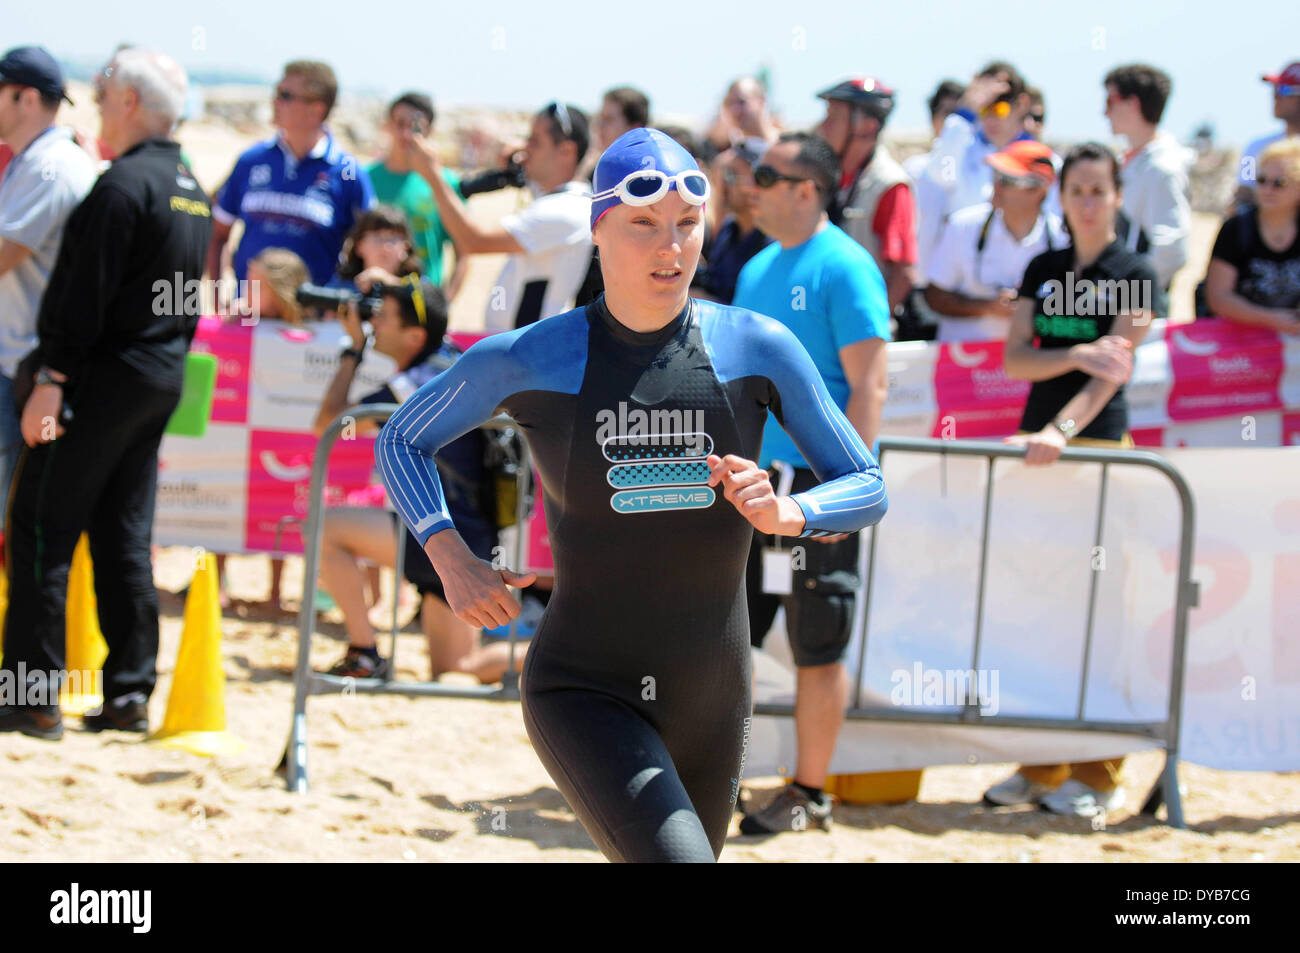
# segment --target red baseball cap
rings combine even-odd
[[[1008,175],[1022,178],[1031,177],[1041,180],[1044,185],[1050,185],[1057,179],[1051,148],[1041,142],[1030,139],[1021,139],[1013,142],[1001,151],[987,157],[985,161],[996,170]]]
[[[1277,74],[1266,74],[1261,77],[1262,81],[1277,85],[1300,85],[1300,61],[1290,64]]]

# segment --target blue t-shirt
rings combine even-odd
[[[267,247],[287,248],[301,256],[316,284],[326,284],[337,270],[340,250],[359,213],[375,205],[373,188],[365,169],[326,133],[311,152],[299,162],[279,137],[254,145],[240,156],[213,210],[214,219],[228,225],[242,218],[245,231],[232,260],[237,280],[245,280],[248,261]]]
[[[889,339],[889,307],[883,276],[869,253],[837,226],[828,225],[803,244],[787,249],[775,242],[757,253],[740,271],[733,304],[774,318],[793,331],[811,356],[839,410],[846,410],[850,390],[838,352],[848,345],[871,338]],[[764,432],[760,465],[767,468],[775,458],[805,469],[809,466],[774,416],[769,416]]]

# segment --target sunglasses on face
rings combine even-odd
[[[1040,180],[1031,176],[1017,176],[995,171],[994,176],[995,184],[1006,187],[1027,190],[1041,187],[1045,184]]]
[[[393,127],[400,132],[410,131],[418,135],[422,134],[428,129],[428,121],[423,117],[417,117],[413,119],[403,120],[393,120]]]
[[[1275,84],[1275,95],[1282,97],[1287,97],[1300,96],[1300,85],[1292,84]]]
[[[275,97],[277,101],[288,103],[297,101],[304,102],[309,102],[316,101],[314,97],[307,95],[300,95],[285,89],[281,88],[276,90]]]
[[[1040,112],[1038,113],[1031,113],[1027,117],[1033,121],[1041,124],[1045,122],[1045,113]]]
[[[92,77],[92,100],[97,104],[101,102],[106,91],[107,85],[114,73],[115,67],[111,65],[107,65]]]
[[[792,176],[781,173],[769,165],[763,164],[755,168],[753,174],[755,184],[762,189],[768,189],[780,182],[800,183],[806,181],[811,181],[808,177]]]
[[[367,239],[378,244],[388,246],[395,246],[407,243],[407,239],[400,234],[379,232],[367,232],[361,239]]]
[[[1006,118],[1011,113],[1011,103],[1005,100],[1001,100],[993,103],[980,110],[980,117],[986,117],[992,115],[998,118]]]
[[[1261,176],[1257,178],[1257,187],[1261,188],[1266,187],[1270,187],[1278,189],[1282,189],[1286,187],[1288,183],[1287,179],[1280,177],[1269,178]]]

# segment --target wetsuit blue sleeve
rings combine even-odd
[[[801,536],[822,536],[855,531],[877,523],[886,513],[888,502],[878,463],[833,400],[808,352],[790,330],[772,319],[759,317],[755,331],[766,374],[778,394],[771,408],[822,484],[793,496],[802,509],[807,526]]]
[[[431,535],[454,526],[438,476],[434,456],[441,447],[493,417],[501,396],[494,382],[502,377],[501,367],[507,363],[500,348],[479,346],[492,343],[490,338],[470,348],[451,368],[422,385],[383,426],[375,445],[375,456],[381,478],[394,506],[422,547]],[[480,382],[493,382],[485,388]]]
[[[491,419],[511,395],[527,390],[549,390],[575,394],[580,384],[585,360],[585,336],[578,340],[574,327],[585,327],[585,318],[578,309],[515,331],[490,336],[472,345],[449,369],[425,383],[409,397],[383,427],[376,442],[375,455],[381,478],[391,501],[421,546],[435,533],[454,527],[438,476],[434,455],[450,442]]]

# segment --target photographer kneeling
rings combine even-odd
[[[374,630],[369,621],[364,590],[365,577],[357,559],[395,568],[397,514],[376,507],[337,507],[326,510],[323,526],[321,582],[343,613],[350,644],[346,656],[330,670],[330,674],[360,678],[387,676],[387,663],[377,652]],[[398,284],[373,284],[368,291],[379,299],[370,319],[375,350],[396,360],[399,372],[381,389],[363,398],[362,403],[401,403],[427,381],[452,365],[461,352],[444,338],[448,322],[446,298],[437,286],[412,274]],[[422,593],[421,624],[429,646],[432,680],[449,671],[467,671],[485,680],[497,673],[481,670],[474,656],[478,630],[457,618],[447,606],[440,581],[424,552],[408,532],[404,532],[405,576]],[[475,429],[448,444],[436,456],[447,492],[447,505],[463,537],[477,556],[490,560],[497,539],[494,523],[481,505],[485,486],[483,432]],[[367,342],[357,307],[347,304],[338,312],[351,342],[322,401],[313,429],[319,437],[349,405],[348,393]],[[357,422],[357,432],[376,432],[378,422]]]

